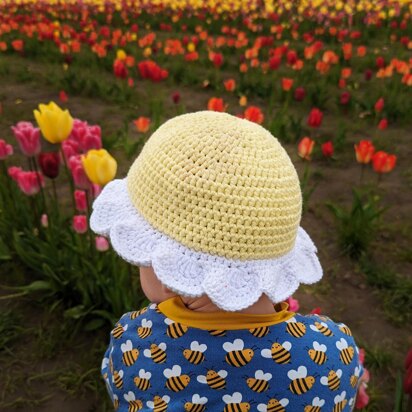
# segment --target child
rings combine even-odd
[[[363,369],[359,361],[359,351],[348,327],[325,316],[313,315],[306,316],[288,311],[287,300],[302,283],[310,284],[321,280],[322,270],[316,254],[317,250],[307,233],[300,226],[302,199],[299,180],[292,162],[276,138],[259,125],[224,113],[198,112],[176,117],[163,124],[151,137],[123,180],[116,180],[107,185],[94,204],[91,226],[95,232],[109,237],[113,247],[123,259],[140,267],[140,278],[143,291],[152,303],[146,308],[124,314],[111,332],[111,340],[102,364],[102,373],[116,411],[134,411],[242,412],[249,411],[290,412],[344,412],[353,410],[358,385]]]

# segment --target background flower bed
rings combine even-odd
[[[135,38],[122,44],[122,38],[133,29],[133,19],[126,23],[120,13],[96,14],[96,25],[85,30],[62,11],[44,26],[46,38],[40,41],[21,32],[24,19],[10,33],[2,25],[2,37],[7,45],[0,61],[0,72],[2,113],[0,117],[1,136],[14,146],[16,163],[18,150],[9,127],[22,119],[33,121],[32,111],[39,103],[54,100],[69,108],[73,116],[101,126],[104,146],[114,153],[119,162],[118,176],[122,176],[146,138],[160,122],[181,112],[206,109],[214,97],[215,110],[221,106],[231,113],[244,115],[247,107],[258,107],[256,120],[262,120],[286,146],[304,181],[306,165],[297,155],[297,142],[307,135],[316,141],[307,189],[316,188],[308,199],[303,223],[319,248],[326,277],[320,285],[301,290],[297,295],[303,312],[318,307],[331,317],[349,323],[367,353],[366,363],[371,370],[369,410],[389,410],[394,403],[395,379],[411,341],[409,289],[411,225],[408,208],[411,198],[410,140],[411,132],[409,96],[411,88],[402,82],[404,74],[388,70],[392,58],[407,61],[409,43],[400,38],[410,36],[410,20],[403,30],[401,14],[389,21],[382,19],[382,27],[373,24],[363,31],[360,39],[352,39],[348,34],[342,41],[328,33],[316,34],[325,44],[315,60],[305,58],[305,46],[315,43],[304,40],[303,35],[322,23],[300,22],[297,40],[292,27],[282,27],[282,36],[274,35],[273,45],[259,46],[258,64],[255,68],[253,45],[260,34],[270,35],[270,26],[281,27],[288,15],[277,21],[263,21],[262,32],[255,31],[253,22],[228,22],[229,27],[242,27],[251,42],[238,48],[213,45],[211,55],[207,38],[222,35],[222,21],[206,14],[201,19],[182,15],[175,21],[161,14],[136,16],[139,28]],[[101,335],[85,331],[85,326],[94,320],[81,311],[82,298],[63,299],[64,304],[51,311],[54,299],[39,293],[0,301],[3,309],[14,311],[1,321],[7,338],[2,347],[2,380],[6,382],[0,399],[5,410],[14,406],[26,408],[39,404],[38,410],[57,410],[57,404],[81,410],[104,410],[105,394],[98,375],[98,368],[107,333],[101,325]],[[388,206],[370,240],[365,259],[355,261],[344,255],[337,233],[338,224],[326,202],[331,202],[350,211],[353,187],[373,190],[377,208]],[[359,184],[361,170],[355,159],[353,145],[362,139],[372,139],[377,148],[398,155],[397,167],[377,185],[377,175],[368,166]],[[1,267],[3,296],[11,294],[10,287],[28,284],[44,276],[41,266],[37,271],[29,270],[23,261],[5,259],[13,252],[4,246]],[[304,63],[302,70],[293,69],[294,53],[284,53],[278,68],[263,71],[262,63],[269,63],[271,50],[282,46],[286,40]],[[331,66],[325,77],[316,68],[316,59],[323,61],[324,51],[336,52],[340,63]],[[76,43],[65,36],[65,22],[87,34],[79,52],[75,51]],[[110,34],[105,56],[100,57],[91,37],[104,38],[103,26],[107,26]],[[308,126],[307,119],[312,107],[317,107],[325,114],[320,129]],[[349,215],[349,222],[358,222],[358,233],[370,209]],[[320,145],[330,140],[334,145],[334,159],[325,158]],[[345,61],[343,43],[353,43],[354,57]],[[342,68],[353,69],[344,88],[340,88]],[[142,72],[137,65],[150,59],[158,62],[159,69],[152,65]],[[166,52],[166,43],[172,51],[180,45],[166,41],[179,38],[183,54]],[[138,305],[141,298],[137,289],[135,294],[124,298],[123,305],[133,300]],[[59,195],[69,210],[71,204],[62,184]],[[185,60],[193,48],[199,51],[199,60]],[[366,45],[368,51],[365,57],[357,56],[356,47]],[[342,92],[350,93],[350,104],[341,105]],[[375,106],[381,96],[385,99],[384,108],[377,112]],[[306,90],[303,101],[296,98],[297,87]],[[384,117],[390,125],[384,130],[376,128]],[[147,131],[147,121],[133,121],[142,116],[152,121]],[[195,28],[199,25],[209,33],[201,41],[202,31]],[[359,17],[354,20],[353,31],[361,27]],[[284,79],[292,79],[294,84],[289,91]],[[228,79],[235,80],[236,88],[224,84]],[[376,77],[381,69],[387,70],[386,77]],[[86,13],[84,21],[89,23],[95,19]],[[69,393],[83,399],[64,399]],[[49,14],[38,5],[38,15]],[[135,58],[133,67],[126,66],[131,57]],[[162,70],[168,70],[168,77],[162,80]],[[366,81],[368,69],[372,71],[372,79]],[[152,32],[156,33],[156,40],[149,40]],[[227,32],[224,37],[238,37]],[[112,14],[111,22],[103,21]],[[10,16],[18,15],[10,9]],[[390,27],[395,20],[398,27]],[[17,39],[24,43],[13,43]]]

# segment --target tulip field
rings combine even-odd
[[[321,313],[349,325],[361,349],[365,368],[355,408],[362,411],[412,411],[412,160],[412,2],[408,0],[121,0],[1,0],[0,11],[0,411],[113,411],[100,376],[100,364],[113,323],[125,312],[142,307],[147,301],[140,290],[138,269],[119,259],[106,238],[94,235],[88,226],[92,203],[105,185],[115,178],[123,178],[148,137],[163,122],[179,114],[201,110],[224,111],[263,125],[282,142],[298,171],[304,199],[302,225],[316,243],[325,277],[317,285],[301,287],[289,301],[293,311]]]

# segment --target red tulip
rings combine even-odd
[[[313,140],[308,137],[304,137],[300,142],[298,145],[298,155],[302,158],[306,160],[311,160],[311,154],[313,150],[315,144],[314,140]]]
[[[226,108],[224,104],[223,100],[224,99],[220,98],[213,97],[209,99],[208,104],[208,110],[220,112],[224,112]]]
[[[375,172],[380,173],[387,173],[391,172],[394,168],[396,164],[397,159],[396,155],[391,155],[383,151],[378,151],[373,155],[372,160],[373,168]]]
[[[139,117],[139,118],[133,121],[134,125],[135,125],[138,132],[145,133],[149,130],[151,122],[150,118],[142,116]]]
[[[269,68],[272,70],[277,70],[281,63],[281,57],[277,56],[274,56],[269,59]]]
[[[68,101],[68,97],[65,91],[61,90],[59,93],[59,98],[62,103],[64,103]]]
[[[333,144],[332,141],[328,141],[324,143],[323,143],[321,147],[323,155],[326,157],[332,157],[334,152]]]
[[[79,212],[83,212],[87,211],[87,199],[86,192],[82,190],[75,190],[74,195],[76,208]]]
[[[368,81],[372,78],[373,73],[372,70],[368,69],[367,69],[364,74],[365,80]]]
[[[294,92],[294,99],[297,101],[302,101],[305,97],[305,93],[306,95],[305,89],[302,87],[297,87]]]
[[[405,359],[404,365],[405,369],[409,369],[412,365],[412,348],[409,350]]]
[[[378,129],[383,130],[385,130],[388,126],[388,120],[386,118],[382,118],[384,119],[381,119],[378,125]]]
[[[180,93],[176,91],[172,95],[172,100],[174,104],[178,104],[179,103],[181,98]]]
[[[77,215],[73,217],[73,228],[77,234],[82,234],[86,233],[88,229],[87,218],[85,215]]]
[[[294,81],[293,79],[289,78],[282,78],[282,87],[283,91],[288,91],[292,88]]]
[[[223,55],[220,53],[213,53],[212,57],[212,61],[215,67],[220,68],[222,66],[223,62]]]
[[[4,141],[6,140],[0,139],[0,160],[5,160],[5,159],[13,154],[13,147],[9,144],[8,144]]]
[[[231,92],[235,90],[236,86],[236,81],[233,79],[229,79],[225,81],[224,82],[224,86],[227,91]]]
[[[309,313],[313,314],[317,314],[317,315],[321,314],[321,309],[320,307],[316,307]]]
[[[45,176],[50,178],[53,179],[57,177],[59,173],[60,159],[59,153],[53,152],[49,152],[47,153],[41,153],[38,158],[40,167],[42,171]]]
[[[308,126],[315,128],[320,127],[323,117],[323,112],[321,111],[317,108],[313,108],[309,114],[307,122]]]
[[[16,124],[16,126],[12,126],[12,130],[21,150],[23,154],[30,157],[35,156],[40,153],[41,149],[40,136],[40,129],[34,127],[32,123],[28,122],[22,121]]]
[[[44,180],[43,175],[38,172],[24,171],[20,171],[16,176],[16,180],[19,187],[22,192],[27,195],[30,196],[37,194],[44,185]]]
[[[113,71],[115,76],[119,78],[125,79],[128,75],[128,71],[125,64],[123,60],[119,59],[116,59],[114,62],[113,67]]]
[[[385,60],[382,56],[378,56],[376,59],[376,64],[377,68],[382,69],[380,68],[384,68],[386,64],[385,61]]]
[[[361,140],[357,146],[355,143],[355,149],[357,163],[366,164],[370,162],[374,153],[375,149],[371,141],[365,140]]]
[[[168,77],[168,71],[164,69],[161,68],[158,64],[153,61],[149,60],[147,60],[138,63],[138,68],[140,75],[143,79],[149,79],[153,81],[154,82],[158,82]]]
[[[260,124],[262,124],[264,120],[264,116],[260,108],[255,106],[250,106],[245,110],[244,114],[244,118],[250,121]]]
[[[286,55],[286,59],[288,64],[291,65],[295,64],[298,59],[298,55],[297,55],[296,51],[292,50],[289,50]]]
[[[347,91],[343,91],[340,97],[340,104],[343,105],[348,105],[351,99],[351,96],[349,92]]]
[[[379,98],[375,104],[375,106],[374,107],[376,112],[379,113],[383,110],[384,106],[384,100],[381,96],[381,98]]]

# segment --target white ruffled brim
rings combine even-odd
[[[287,254],[279,258],[245,261],[233,260],[192,250],[184,246],[152,227],[138,212],[130,200],[125,179],[118,179],[109,183],[94,202],[90,223],[92,231],[109,238],[115,251],[126,261],[137,266],[152,266],[158,278],[166,287],[183,296],[196,297],[207,294],[216,305],[227,311],[236,311],[244,309],[255,303],[263,292],[275,303],[285,300],[295,292],[300,283],[311,284],[320,280],[322,276],[322,269],[316,253],[317,249],[303,228],[299,226],[294,248]]]

